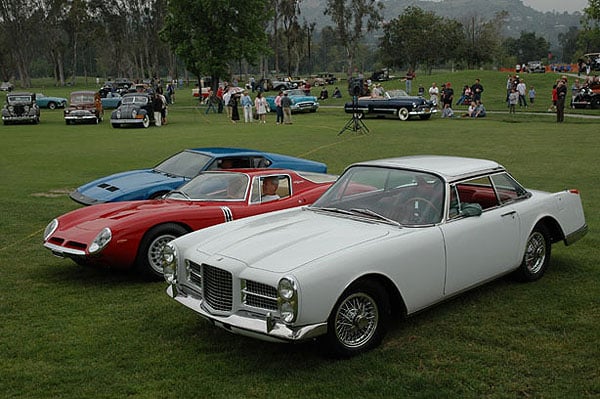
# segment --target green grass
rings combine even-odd
[[[65,126],[61,111],[42,110],[42,123],[37,126],[0,126],[0,170],[3,179],[0,212],[0,396],[7,398],[191,398],[289,398],[405,397],[434,398],[596,397],[600,394],[599,365],[600,274],[598,267],[600,192],[598,185],[598,119],[569,118],[560,126],[549,113],[507,115],[503,102],[505,74],[480,71],[418,77],[415,83],[451,80],[455,87],[480,77],[485,87],[484,99],[492,113],[484,120],[443,120],[436,116],[429,121],[366,120],[370,134],[339,133],[349,117],[337,108],[323,108],[315,114],[295,115],[292,126],[275,126],[272,113],[266,125],[231,124],[223,115],[207,115],[195,107],[187,89],[179,91],[176,104],[170,108],[169,124],[158,129],[112,129],[106,119],[101,125]],[[53,217],[79,207],[63,193],[89,180],[114,172],[152,165],[182,148],[213,145],[250,147],[324,161],[335,174],[354,161],[413,154],[447,154],[495,159],[507,167],[524,186],[550,191],[576,187],[581,190],[590,233],[573,247],[555,244],[551,267],[542,281],[523,285],[503,278],[406,320],[395,322],[381,347],[362,356],[340,362],[323,357],[315,344],[286,345],[270,344],[230,334],[213,327],[165,295],[166,283],[145,283],[128,274],[80,267],[69,261],[55,258],[41,246],[41,231]],[[535,75],[540,89],[556,76]],[[67,94],[69,90],[46,87],[47,94]],[[385,87],[402,86],[402,82],[387,82]],[[598,115],[598,111],[576,111],[580,114]]]

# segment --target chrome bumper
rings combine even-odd
[[[584,224],[581,228],[568,235],[565,237],[564,241],[567,246],[572,244],[576,242],[582,238],[587,234],[588,230],[588,225]]]
[[[47,242],[42,245],[50,250],[51,250],[54,255],[59,257],[63,257],[75,256],[82,257],[86,256],[85,251],[68,248],[63,247],[53,244]]]
[[[277,342],[288,342],[308,340],[327,333],[327,322],[310,325],[295,327],[291,327],[278,320],[273,319],[269,314],[264,316],[248,312],[231,314],[227,316],[219,316],[209,313],[203,306],[204,301],[200,299],[192,297],[178,291],[175,285],[170,285],[167,289],[167,294],[180,303],[196,312],[216,326],[220,327],[230,332],[237,334],[251,337],[266,341]]]

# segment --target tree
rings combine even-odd
[[[584,10],[584,16],[582,20],[583,27],[579,39],[579,48],[585,53],[594,52],[598,52],[600,48],[600,0],[588,0],[588,6]]]
[[[475,14],[465,17],[462,21],[466,43],[465,52],[463,56],[469,69],[474,69],[483,65],[484,63],[493,61],[500,47],[501,41],[501,32],[502,20],[509,14],[505,11],[496,14],[492,20],[486,20]]]
[[[430,11],[425,11],[418,7],[410,6],[405,9],[404,13],[384,25],[384,34],[380,41],[380,56],[385,66],[408,67],[415,70],[419,64],[423,64],[430,71],[432,67],[446,60],[454,58],[463,41],[462,27],[458,22],[443,18]]]
[[[504,47],[506,48],[508,55],[514,56],[519,63],[535,60],[545,59],[549,53],[550,45],[543,37],[538,37],[532,32],[521,32],[519,39],[509,38],[504,41]]]
[[[267,50],[267,34],[262,28],[271,15],[268,0],[246,0],[242,1],[228,0],[171,0],[168,5],[168,12],[164,27],[161,32],[161,37],[168,42],[175,53],[182,59],[189,71],[195,74],[199,78],[205,74],[212,76],[212,88],[216,90],[220,78],[229,75],[231,63],[244,59],[251,63],[256,62],[261,54]]]
[[[335,26],[337,37],[344,48],[346,52],[348,72],[348,77],[352,76],[353,63],[359,47],[360,41],[365,33],[371,32],[378,28],[383,19],[381,12],[384,6],[376,0],[327,0],[325,14],[330,16]]]

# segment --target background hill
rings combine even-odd
[[[406,7],[413,5],[441,16],[455,19],[465,24],[474,17],[479,20],[491,20],[498,12],[505,11],[509,14],[504,23],[503,34],[508,37],[519,37],[522,31],[532,32],[550,42],[553,48],[558,47],[558,34],[567,32],[570,26],[579,27],[582,14],[578,12],[574,13],[541,12],[523,4],[522,0],[446,0],[438,1],[400,0],[381,0],[385,7],[383,13],[385,20],[390,20],[403,13]],[[325,6],[325,0],[304,0],[301,4],[301,20],[317,23],[317,31],[328,25],[332,25],[331,19],[323,13]]]

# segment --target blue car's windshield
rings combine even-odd
[[[188,151],[183,151],[169,158],[157,165],[154,169],[155,171],[175,176],[188,178],[191,179],[200,173],[212,159],[212,157],[204,154]]]

